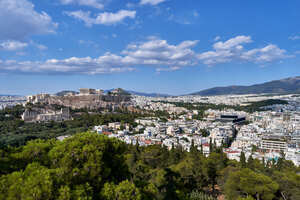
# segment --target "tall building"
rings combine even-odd
[[[287,147],[287,142],[284,138],[279,136],[269,135],[270,136],[266,136],[262,139],[260,147],[262,150],[269,151],[275,151],[279,152],[282,151],[286,151]]]

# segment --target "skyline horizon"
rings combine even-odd
[[[43,93],[54,94],[64,91],[72,91],[79,92],[79,89],[81,88],[85,88],[102,89],[105,91],[107,91],[118,88],[124,89],[126,91],[139,93],[150,94],[168,95],[171,96],[182,96],[191,95],[191,94],[206,90],[208,90],[214,88],[224,87],[243,86],[251,86],[259,84],[263,84],[269,82],[283,80],[285,79],[298,78],[300,77],[300,73],[299,75],[292,76],[280,78],[281,79],[274,79],[268,80],[261,82],[252,83],[247,85],[238,84],[232,85],[219,85],[211,87],[201,89],[194,91],[190,91],[192,92],[177,94],[179,93],[168,93],[164,92],[148,91],[140,91],[128,88],[120,87],[122,86],[104,88],[98,87],[87,87],[69,88],[62,88],[55,91],[50,91],[52,92],[47,91],[43,91],[34,93],[25,93],[21,94],[13,93],[7,94],[9,93],[1,93],[0,91],[0,95],[15,96],[25,96],[39,94]]]

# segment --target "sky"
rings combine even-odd
[[[179,95],[186,94],[217,86],[240,85],[248,85],[300,75],[300,1],[296,0],[283,1],[239,0],[112,0],[0,0],[0,94],[13,94],[26,95],[40,93],[53,93],[63,90],[77,90],[81,88],[95,88],[108,89],[120,87],[129,90],[144,92],[153,92]]]

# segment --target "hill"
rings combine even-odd
[[[173,95],[164,94],[156,93],[147,93],[132,91],[126,91],[133,95],[143,96],[148,97],[169,97]]]
[[[190,94],[191,95],[200,95],[207,96],[220,95],[241,94],[263,94],[261,93],[270,94],[283,94],[300,93],[300,76],[296,76],[298,77],[292,77],[284,79],[267,82],[261,84],[257,84],[248,86],[234,86],[220,87],[216,87],[209,89],[204,90]]]
[[[142,96],[149,97],[168,97],[172,96],[172,95],[157,93],[146,93],[140,92],[129,90],[125,90],[126,92],[132,95]],[[103,91],[106,93],[114,90],[115,89],[112,89],[108,90]]]

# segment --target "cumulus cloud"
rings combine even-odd
[[[241,58],[246,60],[258,62],[270,62],[277,59],[281,59],[289,56],[286,55],[286,50],[282,49],[281,49],[276,45],[271,44],[262,48],[258,48],[247,51],[242,53]]]
[[[285,49],[280,49],[278,46],[271,44],[261,48],[245,49],[244,45],[253,41],[250,36],[238,36],[223,42],[215,42],[213,45],[213,50],[201,53],[196,53],[193,48],[198,44],[198,40],[189,40],[183,41],[177,44],[170,44],[165,40],[154,37],[149,37],[146,41],[133,43],[129,44],[121,53],[115,54],[108,52],[96,58],[86,57],[81,58],[75,57],[60,60],[54,59],[50,59],[43,62],[35,62],[29,61],[25,62],[9,61],[0,61],[0,72],[29,73],[67,74],[92,74],[115,73],[133,71],[139,67],[145,66],[154,67],[158,73],[164,71],[174,71],[185,67],[198,65],[202,63],[209,65],[236,61],[264,63],[289,57]]]
[[[165,0],[141,0],[140,3],[142,5],[147,5],[145,4],[153,5],[157,5],[161,3],[167,1]]]
[[[126,59],[141,65],[167,66],[175,66],[180,67],[192,65],[196,65],[196,54],[192,49],[199,41],[184,41],[177,45],[168,44],[166,40],[162,40],[154,38],[150,40],[139,44],[132,44],[128,45],[127,49],[121,52],[126,55],[125,58]]]
[[[73,17],[82,21],[88,26],[90,27],[90,26],[98,24],[107,25],[113,25],[121,22],[127,18],[131,18],[131,19],[135,18],[136,14],[136,11],[122,10],[119,11],[115,13],[106,12],[100,13],[94,18],[91,16],[91,12],[87,12],[79,10],[80,11],[67,12],[65,13],[69,16]]]
[[[8,41],[4,41],[0,42],[0,50],[5,51],[18,51],[22,50],[27,47],[32,46],[30,47],[34,47],[40,50],[47,50],[48,48],[47,46],[37,43],[33,41],[31,41],[28,43],[19,41],[11,40],[6,40]],[[18,52],[17,55],[24,55],[24,52]]]
[[[51,59],[44,62],[34,62],[30,61],[18,62],[13,60],[5,61],[0,61],[0,71],[7,73],[32,73],[55,74],[94,74],[115,73],[128,71],[132,71],[135,69],[130,67],[121,66],[117,62],[120,57],[112,54],[106,54],[98,58],[94,58],[87,57],[81,58],[73,57],[63,60]]]
[[[58,23],[54,23],[49,15],[45,12],[37,12],[34,7],[32,3],[26,0],[0,0],[0,40],[22,40],[28,36],[33,35],[54,33]]]
[[[244,45],[253,42],[250,36],[238,36],[223,42],[220,41],[213,44],[213,49],[215,50],[204,52],[198,55],[199,60],[201,60],[204,64],[211,65],[222,63],[230,62],[234,60],[240,61],[255,62],[272,62],[272,61],[284,58],[289,57],[286,53],[286,50],[280,48],[274,44],[270,44],[264,47],[247,50],[245,50]]]
[[[9,40],[7,41],[3,41],[5,42],[0,43],[0,50],[9,51],[14,51],[21,50],[28,46],[28,44],[26,43],[21,42],[17,41],[13,41]]]
[[[75,4],[84,6],[88,6],[93,7],[99,9],[103,9],[104,7],[104,1],[102,0],[60,0],[61,3],[66,5],[71,4]]]
[[[219,50],[226,50],[236,48],[236,49],[240,49],[242,48],[241,44],[247,43],[251,43],[252,41],[250,36],[237,36],[237,37],[230,39],[225,42],[218,42],[213,45],[214,49]]]
[[[143,66],[152,66],[156,68],[162,68],[157,71],[162,71],[168,67],[168,71],[173,71],[185,66],[195,65],[197,63],[196,59],[196,55],[191,48],[195,46],[198,41],[184,41],[176,45],[168,44],[166,40],[162,40],[153,38],[147,41],[128,45],[126,49],[119,55],[110,53],[108,52],[97,58],[86,57],[82,58],[74,57],[62,60],[52,59],[42,62],[35,62],[29,61],[25,62],[9,61],[3,61],[0,65],[0,71],[4,72],[27,73],[38,73],[61,74],[90,74],[113,73],[129,71],[133,71],[136,67]]]

